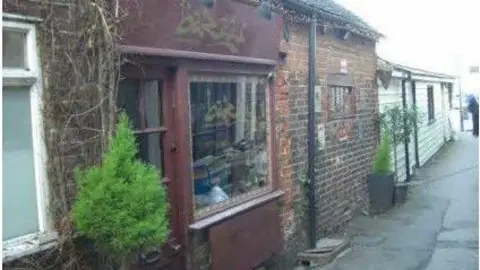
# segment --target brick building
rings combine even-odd
[[[121,37],[117,47],[123,58],[117,100],[110,102],[127,111],[131,118],[139,141],[139,158],[161,168],[170,203],[171,236],[167,244],[135,263],[137,268],[186,269],[251,269],[264,265],[277,269],[291,269],[296,253],[308,247],[309,240],[340,231],[358,208],[367,208],[366,176],[370,169],[377,140],[377,102],[375,42],[381,35],[356,16],[330,0],[285,0],[275,6],[248,0],[205,1],[191,0],[149,1],[119,1],[120,10],[126,11],[118,26]],[[60,194],[57,187],[73,186],[71,172],[74,166],[99,162],[101,142],[78,143],[94,136],[102,110],[93,116],[88,130],[75,131],[71,119],[83,113],[81,104],[93,104],[99,98],[75,103],[66,99],[76,95],[72,89],[84,90],[96,83],[94,76],[82,86],[72,86],[78,73],[75,66],[62,66],[88,54],[69,54],[71,49],[89,45],[87,37],[96,38],[98,28],[82,29],[82,23],[88,23],[88,8],[49,1],[14,0],[4,5],[4,45],[4,57],[23,53],[27,61],[11,58],[3,67],[13,71],[3,73],[4,103],[12,101],[3,117],[12,132],[4,148],[4,167],[20,162],[19,158],[29,161],[28,174],[20,175],[13,169],[4,174],[4,185],[14,196],[18,175],[29,189],[28,197],[11,197],[3,204],[10,212],[4,211],[4,259],[11,263],[33,254],[65,244],[69,231],[62,230],[68,222],[65,216],[74,194],[74,187]],[[20,104],[31,111],[31,117],[13,113]],[[45,152],[47,157],[61,163],[61,173],[38,152]],[[68,111],[64,118],[51,120],[53,114]],[[65,205],[52,200],[60,195],[66,197]],[[25,138],[16,137],[17,131],[26,134]],[[25,152],[15,152],[20,144]],[[102,24],[105,18],[94,16]],[[45,88],[48,96],[40,95]]]
[[[318,18],[317,22],[315,76],[315,129],[317,140],[317,150],[315,154],[316,232],[317,238],[341,231],[351,218],[355,211],[368,206],[366,175],[370,171],[376,147],[378,132],[376,128],[378,100],[376,81],[376,61],[375,44],[380,35],[354,15],[330,1],[308,1],[286,1],[294,15],[286,17],[284,23],[290,30],[290,37],[282,40],[280,50],[285,57],[284,62],[278,66],[277,76],[285,80],[282,87],[277,87],[277,125],[280,148],[280,171],[279,182],[285,192],[285,204],[282,211],[284,233],[290,256],[294,256],[296,251],[305,247],[309,240],[305,233],[306,224],[301,224],[303,213],[294,207],[305,195],[301,184],[307,176],[308,156],[307,142],[308,130],[307,120],[308,112],[308,63],[309,29],[308,20],[299,20],[302,16],[313,14]]]

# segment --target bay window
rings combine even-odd
[[[196,216],[202,216],[209,212],[221,209],[243,201],[262,192],[271,189],[270,162],[269,156],[270,148],[269,112],[267,84],[266,78],[262,77],[230,76],[200,76],[196,75],[190,77],[190,86],[189,90],[192,158],[193,164],[193,188]]]

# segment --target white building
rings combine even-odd
[[[407,181],[413,173],[415,169],[424,165],[446,142],[452,138],[453,134],[450,118],[452,109],[452,102],[455,98],[453,89],[456,77],[448,75],[436,73],[395,64],[380,59],[378,60],[377,77],[380,113],[387,107],[398,105],[401,108],[415,105],[423,121],[413,133],[409,142],[399,142],[396,146],[396,152],[397,160],[396,164],[397,181]],[[392,163],[394,158],[394,150],[392,150]],[[410,165],[407,169],[407,159]],[[392,168],[396,165],[392,164]]]

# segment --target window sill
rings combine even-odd
[[[281,197],[285,193],[282,191],[275,191],[254,199],[214,215],[197,221],[189,226],[189,230],[201,230],[211,226],[224,220],[228,219],[241,213],[265,203]]]
[[[57,245],[58,234],[55,232],[48,232],[40,233],[40,232],[4,241],[3,244],[3,254],[2,256],[3,262],[7,262],[45,250],[53,247]]]

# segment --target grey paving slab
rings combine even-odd
[[[359,216],[355,218],[349,226],[348,233],[353,236],[352,246],[349,252],[326,267],[320,268],[310,268],[317,270],[424,270],[478,270],[478,141],[469,134],[460,134],[459,140],[448,145],[421,169],[417,173],[413,181],[421,184],[410,186],[407,202],[402,206],[394,208],[388,213],[375,217]]]
[[[461,248],[439,248],[441,249],[436,249],[434,253],[426,270],[478,270],[478,250],[472,250]]]
[[[437,239],[438,242],[445,241],[478,241],[478,228],[461,228],[459,229],[452,229],[445,231],[440,232]]]

